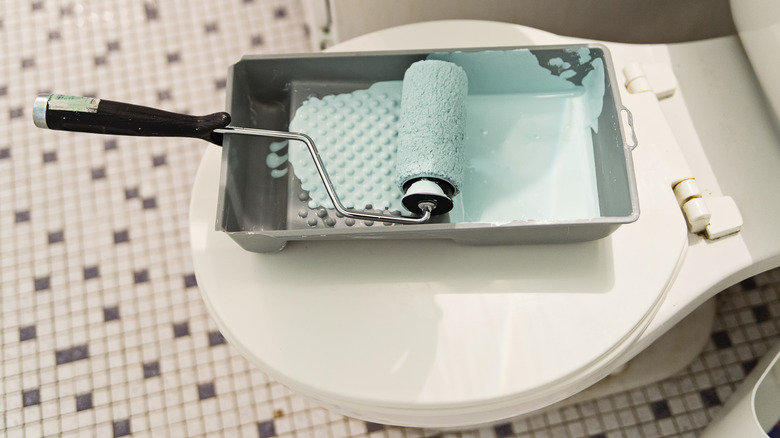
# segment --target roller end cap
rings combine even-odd
[[[36,98],[34,102],[33,109],[33,121],[36,127],[44,129],[48,129],[46,118],[46,114],[48,107],[48,102],[51,96],[50,94],[39,94]]]
[[[419,179],[407,184],[408,186],[402,199],[402,203],[406,209],[415,214],[422,215],[424,207],[430,209],[432,215],[440,215],[446,213],[453,209],[453,202],[451,198],[453,190],[451,186],[445,182],[438,183],[438,181],[425,179]],[[433,208],[429,208],[432,204]]]

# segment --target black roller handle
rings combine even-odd
[[[36,126],[46,129],[80,132],[118,135],[139,136],[184,137],[198,138],[222,146],[223,134],[212,131],[227,127],[232,119],[226,111],[203,116],[195,116],[170,112],[143,106],[94,98],[51,94],[41,94],[36,99],[33,111],[33,118]]]

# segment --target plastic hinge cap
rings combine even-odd
[[[743,223],[743,219],[739,210],[733,198],[726,196],[719,196],[717,197],[709,197],[704,199],[711,214],[711,218],[709,223],[705,229],[705,233],[708,239],[716,239],[736,233],[741,230]]]
[[[656,63],[652,64],[646,64],[643,66],[648,80],[653,91],[659,100],[673,96],[678,86],[678,83],[672,67],[668,64],[662,63]]]

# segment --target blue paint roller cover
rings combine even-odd
[[[463,149],[465,130],[465,101],[468,91],[468,82],[466,73],[461,67],[449,62],[434,60],[426,60],[413,63],[406,72],[404,78],[401,102],[400,127],[396,161],[397,183],[404,191],[409,190],[409,183],[422,179],[438,182],[444,181],[453,187],[451,195],[457,194],[463,180],[465,164]]]

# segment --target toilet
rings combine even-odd
[[[215,227],[222,150],[212,145],[205,152],[195,180],[190,211],[190,233],[195,271],[203,298],[225,337],[248,359],[280,383],[340,413],[376,423],[433,428],[471,427],[530,413],[579,394],[622,367],[728,285],[780,265],[780,229],[774,225],[780,213],[780,136],[777,131],[780,95],[773,81],[765,88],[754,78],[770,77],[776,57],[761,58],[760,51],[780,47],[778,37],[763,29],[780,26],[780,4],[742,0],[731,5],[752,65],[734,37],[669,46],[604,43],[611,52],[624,106],[631,110],[638,145],[632,152],[641,212],[638,220],[597,241],[550,245],[466,246],[447,241],[370,241],[295,242],[278,254],[248,253]],[[443,21],[408,25],[368,34],[340,44],[330,50],[353,51],[574,44],[582,41],[512,24],[475,21]]]

